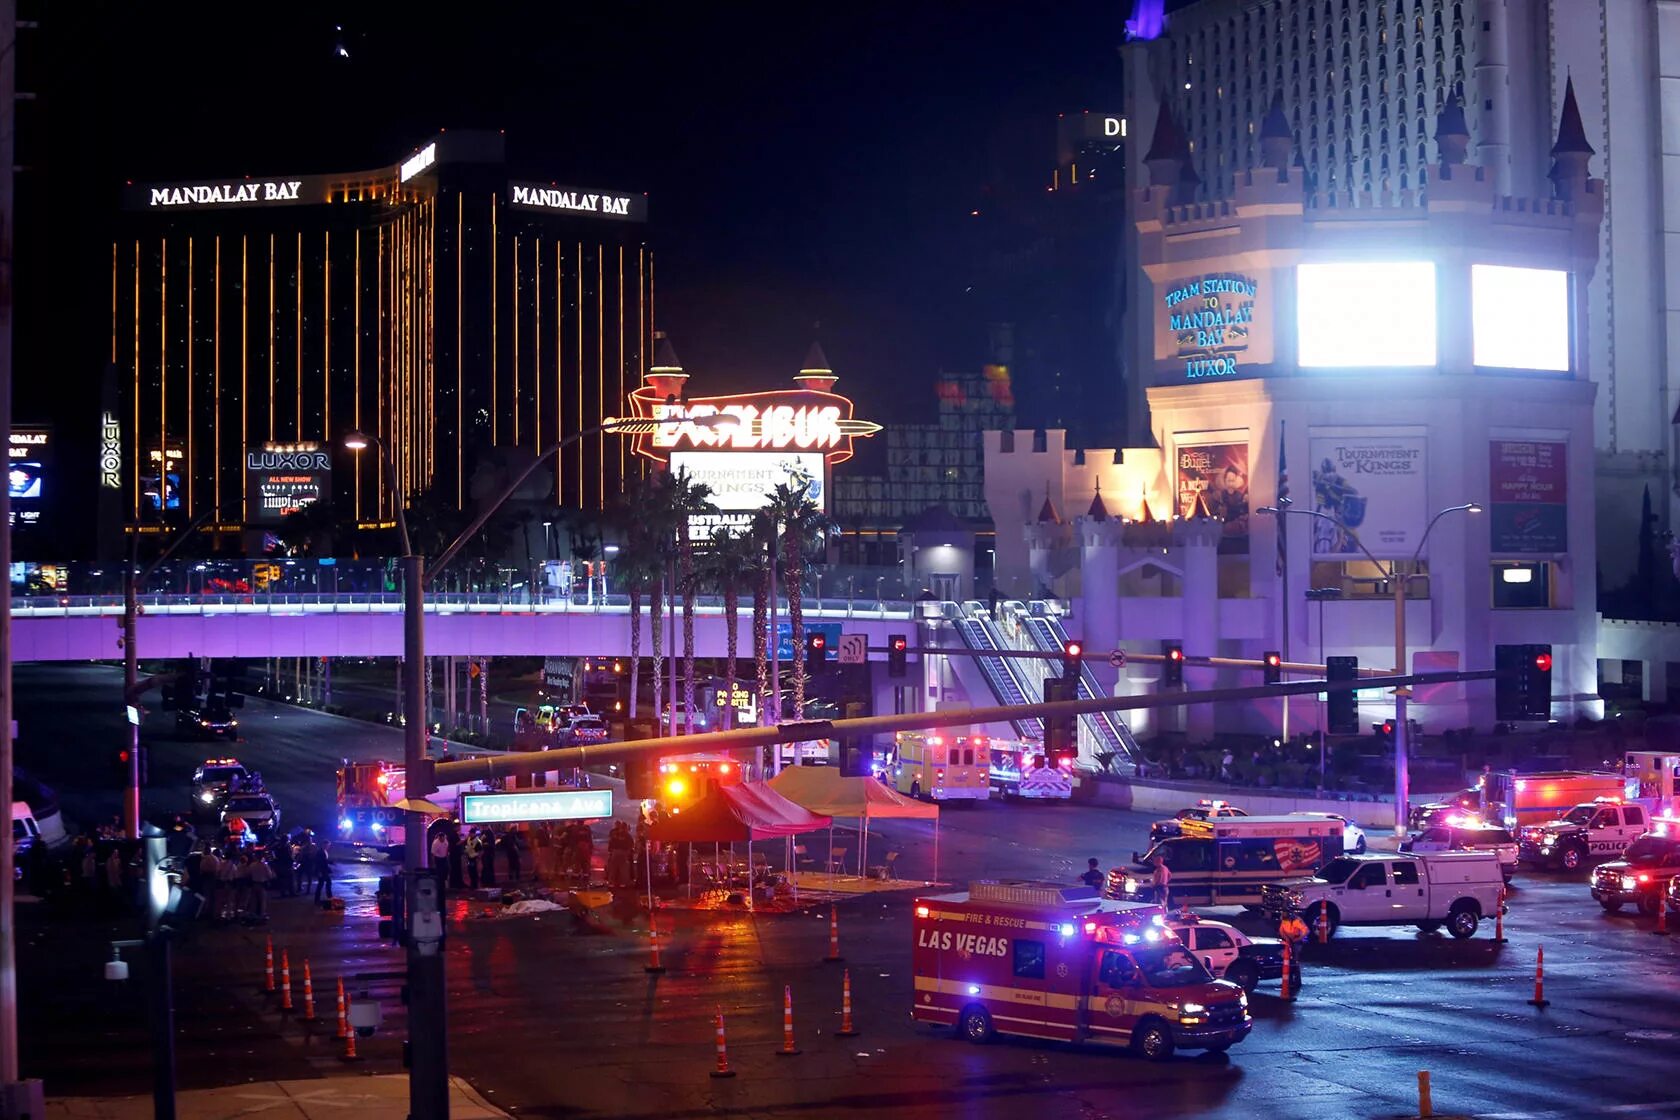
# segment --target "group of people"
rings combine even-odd
[[[241,921],[249,924],[266,921],[269,893],[284,898],[311,896],[316,903],[334,896],[329,842],[316,839],[312,831],[306,830],[289,837],[277,837],[263,845],[245,846],[235,843],[215,844],[199,842],[181,863],[186,886],[206,899],[206,914],[217,922]]]
[[[449,888],[457,890],[496,886],[497,882],[496,857],[501,853],[506,865],[506,878],[511,883],[521,878],[523,844],[517,830],[506,830],[499,837],[492,828],[472,828],[464,833],[457,827],[437,829],[429,845],[432,867],[447,869]]]

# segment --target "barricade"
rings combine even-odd
[[[714,1078],[731,1078],[735,1076],[735,1072],[730,1068],[728,1060],[724,1017],[720,1006],[716,1013],[716,1068],[712,1070],[710,1076]]]
[[[849,969],[843,972],[842,1007],[842,1019],[840,1028],[834,1034],[839,1037],[852,1037],[860,1033],[853,1027],[851,989]]]
[[[1535,974],[1534,996],[1529,1002],[1532,1006],[1542,1009],[1549,1005],[1549,1001],[1544,998],[1543,989],[1543,945],[1537,948],[1537,960]]]
[[[778,1056],[795,1056],[802,1052],[796,1047],[793,1026],[793,1016],[790,986],[784,986],[783,1046],[776,1052]]]
[[[831,904],[830,938],[828,955],[823,958],[827,962],[841,962],[845,958],[840,954],[838,928],[837,906]]]

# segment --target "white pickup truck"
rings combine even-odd
[[[1423,932],[1433,932],[1445,926],[1456,939],[1472,937],[1484,917],[1492,917],[1501,905],[1504,882],[1498,856],[1494,851],[1466,851],[1405,855],[1342,856],[1328,862],[1314,878],[1290,880],[1261,887],[1261,906],[1275,920],[1294,910],[1316,931],[1319,914],[1324,914],[1331,937],[1342,926],[1416,925]]]

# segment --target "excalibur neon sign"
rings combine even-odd
[[[661,397],[657,390],[645,385],[629,394],[636,415],[612,423],[614,432],[634,436],[636,453],[664,463],[677,450],[820,451],[831,465],[853,456],[852,439],[871,436],[882,429],[879,424],[853,417],[853,401],[836,394],[810,389],[777,390],[724,397],[694,398],[682,401]],[[713,426],[694,423],[694,419],[716,415],[728,416],[737,422]]]

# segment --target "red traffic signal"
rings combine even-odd
[[[892,652],[903,652],[907,651],[907,639],[902,636],[896,635],[891,638],[890,647]]]
[[[819,633],[812,635],[810,641],[811,648],[818,650],[826,648],[826,635]]]
[[[1393,735],[1395,730],[1395,722],[1391,719],[1387,719],[1382,722],[1381,729],[1382,736],[1388,737]]]
[[[1064,647],[1064,651],[1067,656],[1076,658],[1081,656],[1082,648],[1079,642],[1075,641],[1068,641]]]
[[[1276,652],[1268,652],[1264,658],[1266,666],[1270,668],[1277,668],[1281,666],[1281,656]]]
[[[1542,672],[1550,672],[1552,668],[1553,662],[1552,655],[1548,652],[1543,652],[1536,655],[1534,661],[1535,668]]]
[[[1168,650],[1168,659],[1176,662],[1182,662],[1184,655],[1182,649],[1178,647],[1173,647]]]

